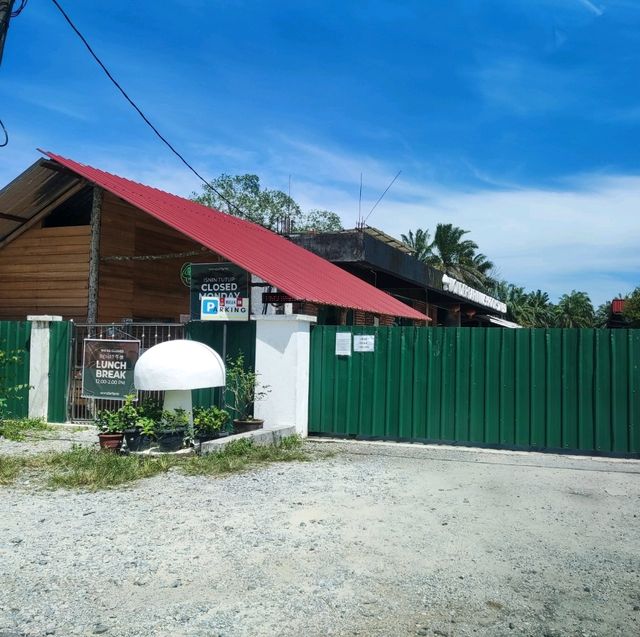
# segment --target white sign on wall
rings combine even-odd
[[[375,352],[375,335],[354,335],[353,352]]]

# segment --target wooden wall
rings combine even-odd
[[[30,314],[46,314],[61,315],[67,319],[84,320],[87,312],[87,288],[89,245],[89,226],[41,228],[36,226],[30,229],[0,250],[0,319],[23,319]]]
[[[98,310],[98,322],[119,321],[124,318],[132,318],[136,320],[161,320],[178,321],[181,314],[189,314],[189,289],[180,281],[180,269],[185,262],[215,262],[221,260],[216,254],[202,250],[202,246],[138,209],[105,192],[103,203],[101,235]],[[152,261],[110,261],[104,257],[175,254],[192,251],[202,252],[198,256],[182,257]]]

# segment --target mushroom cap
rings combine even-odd
[[[208,346],[197,341],[187,340],[174,340],[158,344],[148,349],[140,356],[134,369],[134,383],[136,388],[140,390],[185,390],[224,386],[226,381],[224,362],[215,350]]]

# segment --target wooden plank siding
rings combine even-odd
[[[30,314],[52,314],[81,321],[86,316],[89,239],[89,226],[83,226],[44,228],[37,226],[30,229],[0,250],[0,319],[23,319]]]
[[[200,255],[151,261],[107,261],[104,257],[158,255],[200,251],[202,246],[145,213],[110,194],[105,192],[103,203],[100,253],[101,259],[99,275],[98,318],[100,322],[121,321],[124,317],[136,320],[157,320],[178,321],[181,314],[189,314],[189,289],[180,281],[180,269],[185,262],[215,262],[222,259],[210,252],[204,252]]]
[[[215,262],[221,260],[218,256],[142,211],[106,192],[103,199],[100,245],[100,263],[98,281],[98,322],[117,322],[125,318],[154,321],[178,321],[181,314],[189,314],[189,289],[180,281],[180,269],[185,262]],[[54,314],[80,322],[86,321],[87,313],[90,231],[89,225],[45,228],[40,223],[0,249],[0,319],[23,319],[30,314]],[[103,257],[118,256],[162,255],[194,251],[203,252],[199,255],[151,261],[107,261]]]

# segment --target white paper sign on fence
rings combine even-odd
[[[375,335],[354,335],[353,352],[375,352]]]
[[[351,356],[351,333],[345,332],[337,332],[336,335],[336,341],[335,356]]]

